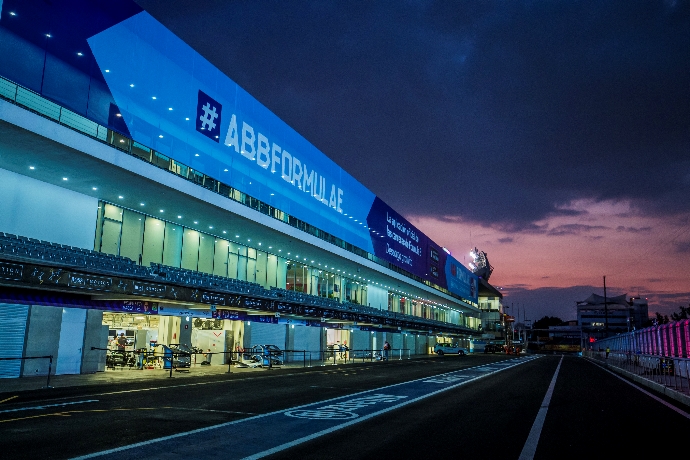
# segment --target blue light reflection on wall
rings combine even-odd
[[[89,44],[100,68],[110,70],[103,75],[134,139],[231,186],[263,201],[369,252],[374,252],[368,230],[358,223],[364,221],[375,197],[372,193],[275,115],[147,13],[142,12],[89,39]],[[221,124],[215,140],[197,130],[199,91],[218,102]],[[260,137],[266,140],[272,154],[276,148],[281,160],[262,168],[257,161]],[[307,186],[303,180],[294,181],[283,179],[304,169],[313,172],[314,184]],[[136,50],[134,62],[119,60],[121,51],[130,49]],[[233,122],[236,126],[234,140],[226,145],[229,129]],[[242,155],[242,151],[255,153],[252,158]],[[321,192],[319,200],[312,195]],[[251,144],[243,141],[252,138]],[[301,169],[296,170],[298,160]]]
[[[130,0],[103,2],[79,0],[63,0],[59,2],[49,3],[42,0],[3,0],[0,15],[0,75],[31,89],[65,107],[100,124],[116,129],[108,120],[110,106],[114,101],[88,47],[87,38],[141,11],[140,7]]]

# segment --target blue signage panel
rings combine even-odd
[[[377,197],[374,202],[367,218],[367,225],[370,230],[375,255],[390,262],[423,279],[445,288],[452,292],[476,303],[478,301],[477,276],[461,264],[403,217]]]
[[[135,140],[195,169],[368,251],[374,252],[364,221],[375,197],[372,193],[219,70],[147,13],[141,12],[88,39],[89,46],[115,100],[121,117]],[[123,61],[123,53],[132,58]]]

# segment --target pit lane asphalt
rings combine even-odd
[[[102,378],[117,378],[117,382],[104,380],[95,383],[82,376],[81,385],[76,377],[70,386],[20,391],[6,387],[0,395],[0,451],[10,458],[30,458],[57,459],[68,458],[262,414],[464,368],[514,358],[506,355],[472,355],[466,357],[448,356],[419,359],[319,367],[243,370],[232,369],[227,374],[227,367],[207,370],[205,375],[174,373],[171,379],[162,371],[114,371]],[[240,440],[242,435],[240,428],[237,434]]]
[[[452,458],[519,458],[524,460],[563,458],[643,458],[661,453],[666,443],[682,442],[682,435],[690,430],[690,417],[687,406],[678,407],[673,400],[639,386],[609,370],[605,364],[574,356],[542,356],[536,359],[498,355],[473,355],[463,358],[452,356],[355,366],[337,366],[314,369],[246,372],[198,379],[190,377],[131,384],[62,388],[65,394],[40,397],[34,392],[22,392],[0,400],[0,450],[5,458],[72,458],[84,455],[107,459],[228,459],[235,458],[366,459],[380,457],[415,458],[442,455]],[[418,382],[445,389],[397,406],[389,400],[374,404],[374,411],[351,409],[361,416],[325,432],[310,417],[293,434],[286,420],[297,411],[312,408],[319,412],[335,406],[352,407],[365,394],[387,398],[410,384],[419,387]],[[284,443],[286,433],[295,436],[295,442]],[[530,445],[535,449],[528,455],[523,454]]]

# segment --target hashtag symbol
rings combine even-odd
[[[216,106],[211,110],[210,103],[207,102],[202,108],[204,115],[200,116],[200,120],[202,123],[201,129],[207,129],[211,131],[215,129],[216,125],[214,121],[219,116],[216,112]]]

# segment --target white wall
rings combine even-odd
[[[87,249],[93,249],[97,214],[98,200],[94,198],[6,170],[0,168],[0,227],[0,231]]]

